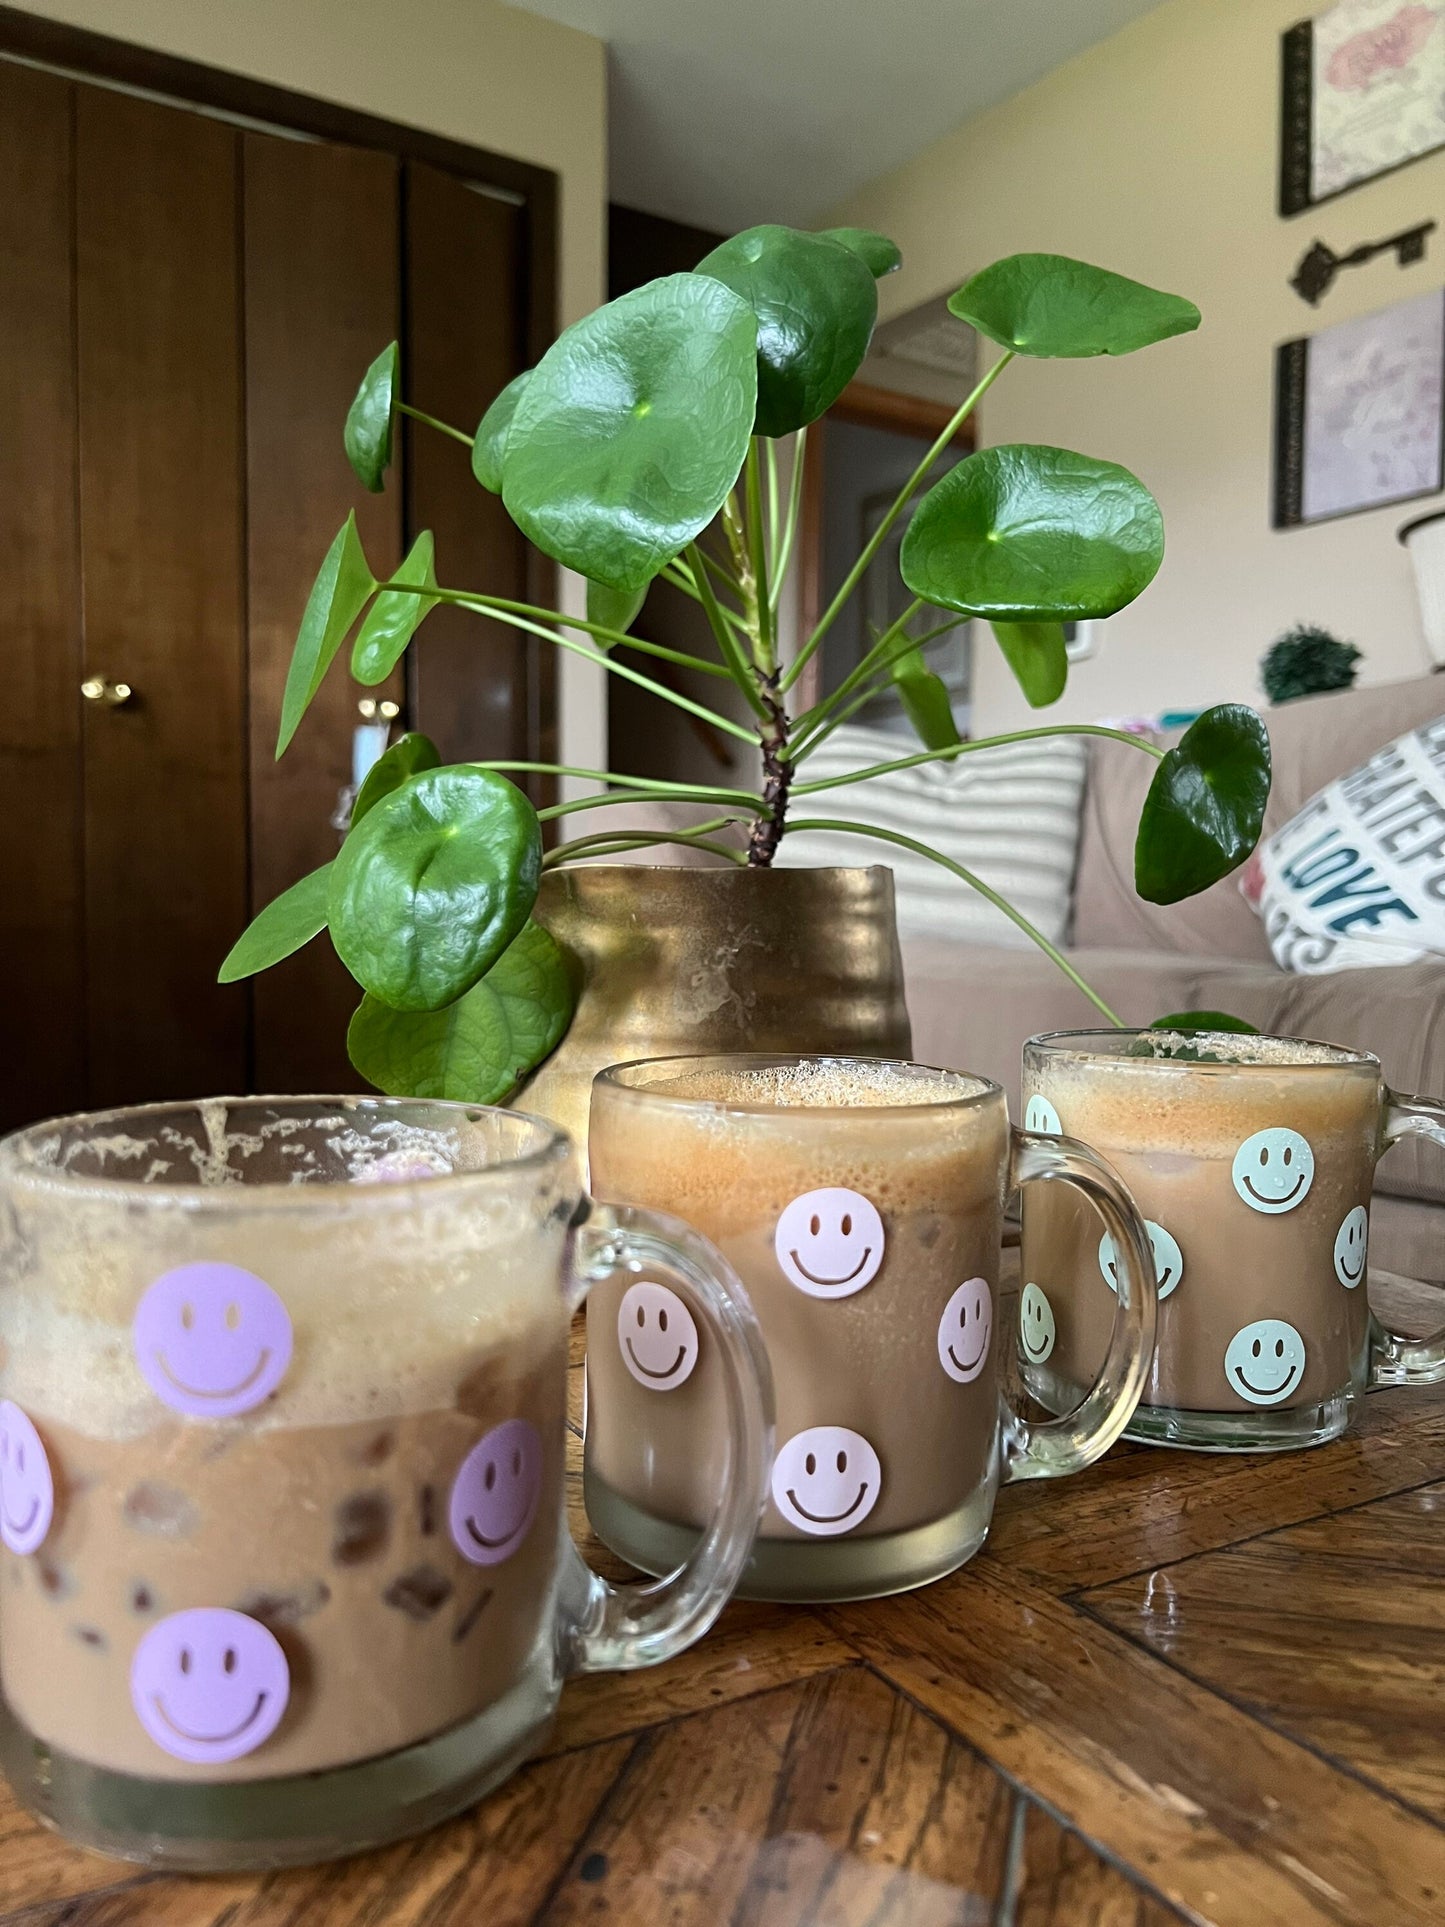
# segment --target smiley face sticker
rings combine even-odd
[[[1036,1094],[1029,1098],[1024,1110],[1024,1129],[1037,1134],[1063,1135],[1063,1127],[1055,1107],[1043,1096]]]
[[[875,1206],[860,1193],[843,1187],[827,1187],[801,1194],[786,1206],[776,1224],[774,1245],[778,1263],[791,1283],[810,1296],[826,1299],[841,1299],[865,1288],[877,1274],[883,1260],[885,1240],[883,1222]]]
[[[133,1345],[138,1366],[153,1391],[169,1407],[189,1417],[219,1419],[237,1416],[258,1407],[276,1391],[290,1363],[293,1340],[291,1320],[279,1295],[257,1275],[236,1265],[207,1261],[183,1265],[158,1277],[143,1294],[133,1322]]]
[[[1051,1306],[1044,1292],[1035,1284],[1031,1282],[1026,1284],[1020,1300],[1020,1341],[1026,1360],[1035,1365],[1045,1362],[1052,1352],[1056,1338],[1056,1326]]]
[[[276,1729],[286,1709],[290,1690],[289,1668],[282,1648],[267,1627],[245,1614],[223,1608],[194,1608],[173,1613],[150,1628],[134,1651],[130,1675],[131,1700],[138,1719],[150,1738],[166,1753],[194,1765],[229,1763],[256,1751]]]
[[[1158,1296],[1161,1301],[1169,1296],[1183,1279],[1183,1256],[1177,1241],[1163,1226],[1152,1220],[1145,1220],[1158,1286]],[[1099,1268],[1110,1289],[1117,1292],[1117,1257],[1114,1242],[1110,1234],[1106,1233],[1101,1237],[1098,1249]]]
[[[640,1282],[629,1287],[620,1302],[617,1325],[618,1341],[627,1370],[644,1388],[666,1392],[683,1384],[692,1373],[700,1351],[696,1323],[680,1297],[662,1284]]]
[[[1232,1164],[1232,1179],[1236,1192],[1250,1208],[1268,1215],[1278,1215],[1294,1209],[1308,1193],[1314,1177],[1314,1155],[1308,1142],[1299,1132],[1283,1127],[1271,1127],[1254,1133],[1239,1146]]]
[[[29,1416],[16,1404],[7,1399],[0,1403],[0,1539],[9,1550],[23,1557],[34,1553],[46,1539],[54,1513],[54,1483],[44,1443]]]
[[[501,1564],[521,1546],[535,1518],[541,1496],[542,1448],[538,1430],[526,1419],[512,1417],[493,1428],[473,1447],[461,1464],[453,1483],[449,1504],[449,1523],[452,1539],[465,1559],[476,1566]]]
[[[1366,1268],[1369,1223],[1366,1207],[1356,1205],[1344,1218],[1337,1233],[1334,1245],[1334,1267],[1340,1282],[1348,1289],[1355,1289],[1364,1277]]]
[[[941,1316],[937,1336],[939,1359],[945,1373],[957,1383],[968,1384],[977,1379],[984,1368],[990,1348],[992,1325],[992,1303],[989,1285],[983,1277],[974,1277],[961,1284],[950,1297]]]
[[[1303,1336],[1291,1325],[1283,1320],[1263,1319],[1244,1327],[1232,1337],[1225,1354],[1225,1375],[1232,1389],[1252,1404],[1268,1407],[1277,1404],[1296,1388],[1305,1370],[1306,1352]]]
[[[837,1536],[855,1529],[871,1513],[881,1490],[882,1468],[876,1449],[860,1434],[847,1428],[821,1425],[796,1434],[781,1447],[774,1462],[771,1484],[773,1502],[786,1522],[811,1536]]]

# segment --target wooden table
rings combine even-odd
[[[1445,1919],[1445,1387],[1371,1396],[1349,1438],[1307,1453],[1263,1461],[1122,1448],[1067,1485],[1026,1484],[1003,1495],[989,1546],[955,1577],[901,1599],[823,1611],[735,1605],[701,1647],[657,1671],[573,1684],[543,1754],[474,1813],[415,1842],[327,1868],[202,1881],[149,1875],[69,1849],[5,1800],[0,1806],[0,1927],[513,1927],[513,1923],[758,1923],[760,1927],[1161,1927],[1181,1919],[1248,1927],[1416,1927]]]

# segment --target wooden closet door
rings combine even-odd
[[[100,88],[76,87],[75,245],[80,413],[80,504],[86,675],[126,681],[136,693],[120,708],[87,703],[84,716],[88,1032],[92,1104],[244,1089],[248,1068],[248,1002],[214,983],[224,948],[247,918],[240,271],[238,242],[239,134],[221,121]]]
[[[525,213],[520,206],[413,160],[406,166],[407,394],[415,406],[471,433],[493,398],[527,363],[524,324]],[[410,655],[416,725],[436,738],[445,759],[539,759],[539,644],[513,628],[443,605],[431,613]],[[529,600],[528,546],[498,500],[472,479],[466,447],[407,423],[409,528],[435,530],[438,578],[447,587],[472,588],[515,600]]]
[[[80,779],[81,672],[71,263],[72,87],[54,76],[5,63],[0,68],[0,483],[0,659],[5,667],[0,722],[0,979],[3,984],[3,1061],[0,1065],[0,1128],[83,1104],[85,1071]]]
[[[252,134],[243,136],[249,625],[251,890],[253,911],[336,854],[340,840],[331,823],[341,787],[349,780],[361,689],[350,680],[345,659],[335,665],[280,763],[274,753],[285,675],[310,584],[334,535],[352,508],[371,568],[382,577],[400,560],[402,480],[398,458],[380,495],[368,494],[349,467],[341,439],[345,414],[366,367],[400,331],[399,164],[387,153]],[[361,994],[324,935],[254,983],[254,1088],[263,1091],[347,1091],[358,1085],[344,1048],[347,1024]],[[402,699],[401,673],[371,695]]]

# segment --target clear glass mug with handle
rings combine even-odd
[[[1445,1329],[1419,1340],[1388,1330],[1369,1308],[1367,1270],[1369,1216],[1376,1165],[1392,1145],[1415,1134],[1445,1145],[1445,1108],[1437,1101],[1399,1096],[1386,1087],[1378,1060],[1368,1053],[1306,1040],[1237,1034],[1100,1031],[1037,1036],[1024,1047],[1025,1120],[1041,1131],[1065,1131],[1089,1143],[1121,1173],[1145,1215],[1159,1279],[1160,1309],[1156,1347],[1129,1434],[1142,1441],[1224,1451],[1279,1450],[1322,1443],[1345,1430],[1355,1400],[1371,1386],[1434,1382],[1445,1377]],[[1045,1406],[1061,1410],[1091,1374],[1112,1322],[1112,1251],[1066,1198],[1032,1195],[1024,1201],[1022,1250],[1025,1272],[1048,1305],[1055,1341],[1048,1356],[1024,1360],[1024,1379]]]
[[[749,1553],[771,1460],[771,1393],[761,1336],[735,1276],[696,1233],[642,1211],[589,1206],[577,1190],[569,1141],[550,1125],[518,1113],[420,1101],[262,1098],[152,1107],[56,1121],[0,1142],[0,1735],[5,1769],[20,1797],[80,1844],[155,1865],[203,1870],[314,1861],[412,1833],[470,1804],[533,1751],[569,1674],[655,1664],[702,1636],[731,1592]],[[563,1478],[568,1333],[572,1313],[589,1289],[647,1268],[686,1301],[721,1374],[722,1477],[704,1535],[663,1582],[610,1586],[585,1566],[566,1532]]]
[[[739,1593],[802,1602],[868,1597],[923,1584],[961,1566],[984,1542],[1000,1482],[1079,1471],[1117,1439],[1132,1410],[1153,1344],[1155,1289],[1143,1224],[1107,1164],[1083,1146],[1011,1131],[1003,1091],[983,1078],[879,1059],[744,1055],[645,1061],[603,1071],[594,1084],[589,1150],[593,1193],[682,1216],[716,1244],[743,1279],[766,1339],[776,1388],[779,1444],[767,1510]],[[589,1300],[584,1497],[594,1529],[619,1554],[646,1570],[665,1572],[685,1552],[715,1504],[720,1481],[721,1362],[662,1282],[612,1280]],[[1080,1197],[1121,1249],[1121,1288],[1106,1353],[1065,1416],[1035,1425],[1004,1398],[1007,1331],[996,1325],[1005,1201],[1017,1186]],[[1033,1302],[1025,1291],[1020,1312],[1026,1336]]]

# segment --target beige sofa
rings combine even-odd
[[[1260,921],[1230,877],[1195,899],[1165,908],[1143,903],[1132,888],[1134,834],[1153,763],[1122,745],[1095,740],[1091,756],[1075,884],[1071,961],[1123,1019],[1140,1024],[1182,1008],[1223,1008],[1268,1031],[1338,1042],[1378,1053],[1389,1081],[1400,1090],[1445,1095],[1445,961],[1402,968],[1357,970],[1315,977],[1286,974],[1274,964]],[[1003,1083],[1017,1112],[1020,1043],[1032,1033],[1102,1023],[1094,1008],[1042,953],[914,938],[903,945],[915,1054],[921,1061],[972,1068]],[[1445,676],[1303,699],[1266,713],[1275,767],[1265,832],[1287,821],[1319,788],[1404,731],[1445,712]],[[1371,1245],[1372,1262],[1414,1275],[1445,1279],[1445,1151],[1416,1144],[1399,1147],[1381,1166]]]
[[[1194,899],[1164,909],[1141,902],[1132,886],[1134,835],[1154,762],[1123,745],[1093,741],[1075,880],[1071,961],[1125,1021],[1142,1024],[1179,1009],[1225,1009],[1268,1031],[1333,1041],[1378,1053],[1390,1083],[1402,1091],[1445,1095],[1445,962],[1308,977],[1282,972],[1274,963],[1260,922],[1231,877]],[[915,1055],[921,1061],[979,1071],[1004,1085],[1017,1117],[1021,1045],[1032,1033],[1102,1024],[1098,1012],[1042,952],[915,937],[902,944]],[[1301,700],[1267,713],[1275,766],[1266,832],[1289,820],[1318,789],[1406,730],[1445,712],[1445,676]],[[1415,1143],[1394,1150],[1381,1168],[1371,1247],[1372,1262],[1416,1276],[1445,1280],[1445,1152]],[[590,815],[587,829],[696,822],[697,810],[619,804]],[[710,864],[722,860],[673,846],[637,860]]]

